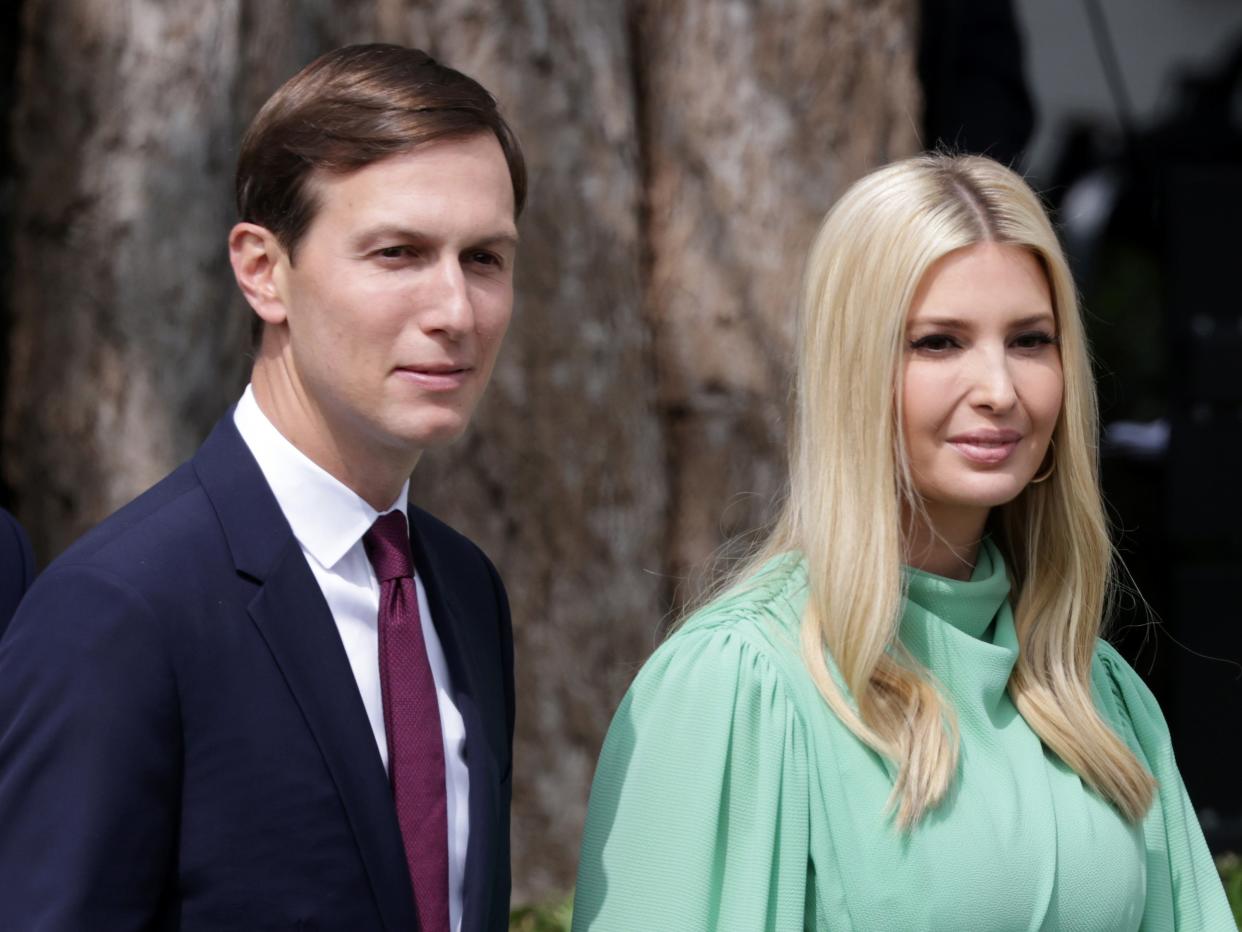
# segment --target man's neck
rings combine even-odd
[[[346,437],[330,423],[280,369],[256,363],[250,379],[257,406],[271,424],[298,450],[380,512],[389,508],[398,496],[417,462],[418,455],[377,449],[363,436]]]

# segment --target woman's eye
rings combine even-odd
[[[1030,350],[1039,349],[1045,346],[1053,345],[1057,342],[1056,338],[1050,334],[1040,331],[1035,331],[1021,334],[1014,338],[1013,343],[1017,348]]]
[[[952,337],[942,334],[931,334],[912,341],[910,345],[911,349],[936,353],[944,352],[956,347],[958,343]]]

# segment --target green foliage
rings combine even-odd
[[[1216,862],[1233,912],[1235,921],[1242,929],[1242,857],[1233,853],[1226,853],[1217,858]]]
[[[563,898],[539,905],[519,907],[511,911],[509,932],[570,932],[573,900],[572,893]]]

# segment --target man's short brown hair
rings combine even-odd
[[[499,140],[513,183],[515,214],[520,214],[527,194],[525,164],[516,138],[498,111],[495,99],[479,83],[421,51],[387,44],[345,46],[319,57],[280,87],[258,112],[242,140],[236,177],[238,219],[263,226],[274,234],[292,260],[296,246],[314,218],[317,206],[308,181],[314,171],[345,173],[436,140],[491,132]]]

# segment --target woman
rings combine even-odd
[[[606,739],[592,790],[578,883],[575,932],[738,930],[1234,930],[1223,892],[1173,760],[1168,732],[1151,694],[1114,650],[1097,639],[1111,588],[1111,552],[1097,483],[1095,395],[1074,288],[1055,235],[1036,197],[1017,175],[987,158],[930,155],[891,165],[861,180],[830,211],[809,256],[803,302],[789,499],[767,544],[724,590],[689,618],[646,663],[619,709]]]

